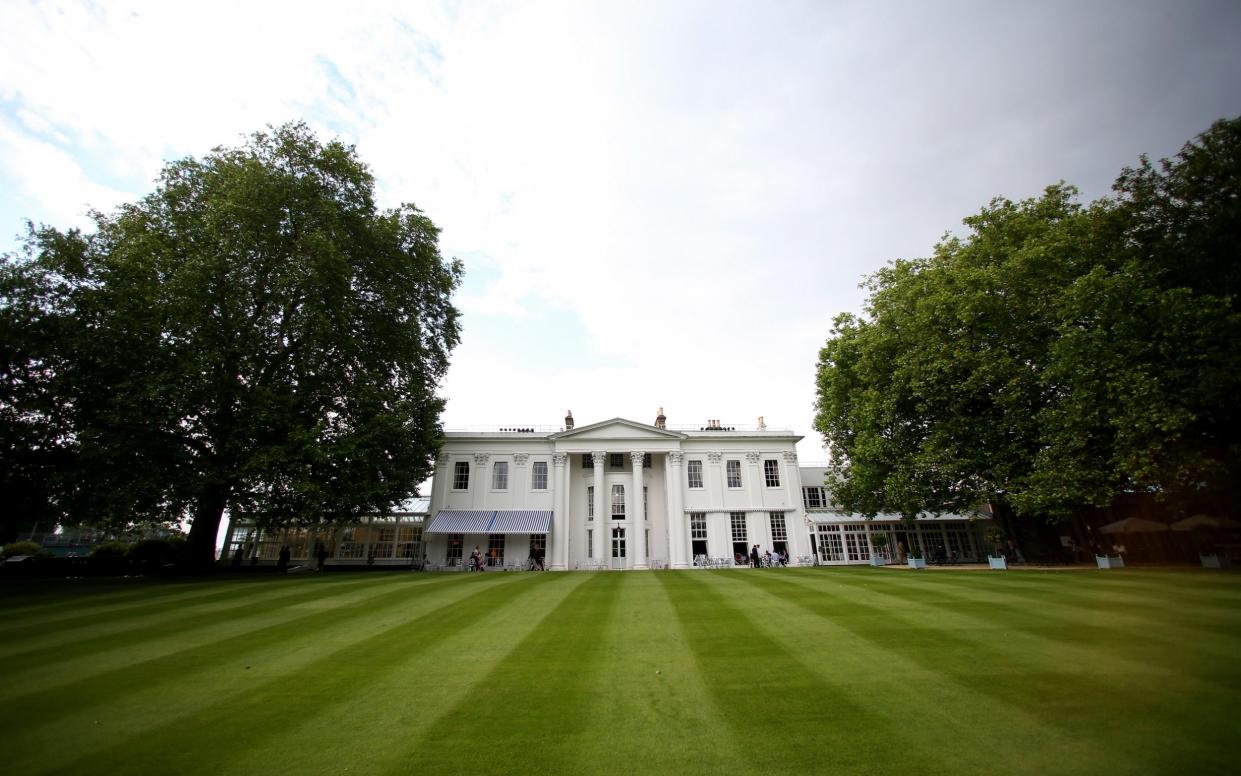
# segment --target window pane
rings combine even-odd
[[[490,534],[488,540],[487,561],[487,565],[492,566],[502,566],[504,562],[505,534]]]
[[[548,477],[547,463],[543,461],[537,461],[533,463],[532,474],[532,489],[537,490],[547,490],[547,475]]]
[[[727,486],[731,488],[738,488],[742,487],[741,469],[741,464],[740,460],[729,460],[726,462],[727,478]]]
[[[688,487],[699,489],[703,487],[702,472],[702,460],[689,460],[687,464]]]
[[[770,459],[764,461],[764,469],[766,484],[767,487],[779,487],[780,484],[779,475],[778,461]]]
[[[463,461],[459,461],[455,463],[454,472],[453,489],[460,490],[465,490],[469,488],[469,480],[470,466],[469,462]]]
[[[746,520],[746,514],[743,512],[731,512],[730,516],[732,539],[734,543],[740,542],[743,543],[747,541]]]
[[[495,462],[493,469],[493,483],[492,488],[496,490],[506,490],[508,481],[508,462]]]

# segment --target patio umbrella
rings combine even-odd
[[[1177,531],[1189,531],[1201,528],[1232,528],[1241,527],[1241,522],[1226,518],[1219,518],[1204,514],[1198,514],[1171,524],[1171,529]]]
[[[1102,526],[1099,531],[1106,534],[1121,533],[1137,533],[1164,532],[1169,530],[1169,526],[1165,523],[1134,517],[1130,517]]]

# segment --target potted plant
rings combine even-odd
[[[1004,533],[998,526],[992,526],[985,534],[986,540],[992,545],[993,553],[988,556],[989,568],[996,570],[1007,570],[1007,560],[1003,552]]]
[[[888,538],[886,534],[879,533],[871,536],[870,541],[873,551],[870,556],[870,565],[875,566],[884,566],[888,563],[883,551],[888,546]]]
[[[910,542],[910,547],[907,553],[907,563],[910,569],[925,569],[927,566],[923,551],[916,537],[913,537]]]
[[[1123,556],[1118,553],[1115,555],[1109,556],[1105,554],[1095,556],[1098,569],[1105,569],[1124,568],[1124,563]]]

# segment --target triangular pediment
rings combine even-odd
[[[640,440],[644,439],[661,440],[679,440],[687,438],[684,434],[617,417],[612,419],[553,434],[548,438],[559,441],[614,440]]]

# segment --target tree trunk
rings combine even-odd
[[[227,488],[221,485],[209,485],[197,501],[187,543],[186,565],[195,569],[205,570],[213,566],[215,561],[215,543],[223,513],[227,502]]]

